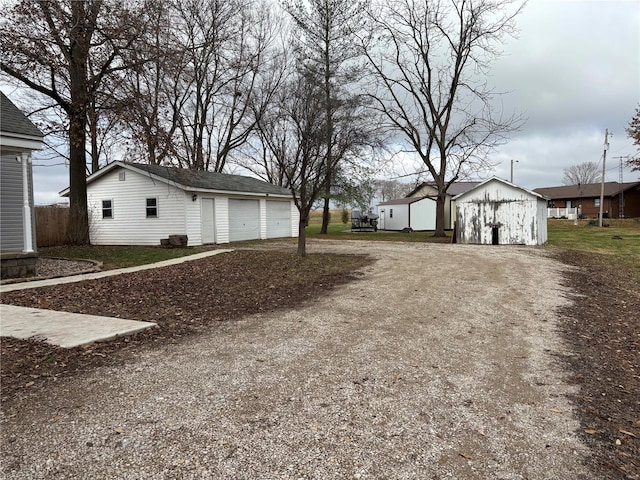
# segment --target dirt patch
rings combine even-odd
[[[564,252],[556,256],[559,260],[576,267],[565,274],[564,289],[574,295],[574,302],[561,310],[562,316],[560,331],[573,352],[563,357],[563,362],[571,373],[570,381],[579,386],[579,391],[572,398],[583,427],[579,433],[594,453],[593,461],[603,473],[603,478],[640,478],[640,289],[631,273],[612,268],[608,263],[606,256],[573,252]]]

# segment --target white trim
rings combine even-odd
[[[33,245],[32,226],[31,209],[29,193],[29,166],[31,162],[31,157],[30,153],[22,153],[16,157],[22,163],[23,189],[23,231],[24,235],[23,246],[24,244],[23,252],[28,253],[34,252]]]

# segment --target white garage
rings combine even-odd
[[[298,236],[299,213],[289,190],[255,178],[221,173],[196,171],[164,166],[121,162],[113,162],[87,178],[87,187],[90,221],[90,242],[97,245],[160,245],[160,241],[172,235],[187,235],[189,246],[237,241]],[[60,194],[68,195],[68,188]]]

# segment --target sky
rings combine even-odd
[[[606,181],[620,181],[620,157],[632,156],[638,151],[624,131],[640,102],[640,1],[636,0],[530,0],[517,21],[519,32],[517,38],[507,39],[502,56],[493,63],[488,83],[498,91],[508,92],[502,99],[506,115],[514,112],[523,114],[527,120],[519,131],[510,134],[510,141],[497,149],[490,159],[496,166],[493,172],[487,172],[487,178],[493,175],[509,180],[511,163],[513,159],[513,182],[529,189],[561,185],[564,168],[588,161],[602,163],[606,128],[610,132],[606,163]],[[43,159],[37,152],[34,156],[34,188],[36,204],[48,204],[63,201],[57,194],[68,186],[68,171],[62,160]],[[640,173],[623,168],[623,182],[640,181]],[[406,164],[396,168],[397,175],[408,174]],[[12,87],[0,86],[11,98]]]

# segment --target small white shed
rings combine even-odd
[[[470,190],[455,197],[456,205],[456,242],[461,243],[505,245],[541,245],[547,242],[547,219],[546,214],[547,198],[539,194],[496,177],[494,177],[479,184]]]
[[[189,246],[247,240],[298,236],[299,213],[289,190],[251,177],[203,171],[196,171],[157,165],[131,163],[116,161],[89,176],[87,180],[87,190],[91,243],[97,245],[159,245],[161,240],[172,235],[187,235]],[[67,188],[61,195],[69,194]]]
[[[386,201],[377,205],[379,218],[378,224],[378,228],[382,230],[400,231],[406,228],[410,228],[415,231],[422,231],[435,230],[436,214],[436,203],[434,199],[429,197],[424,197],[420,198],[404,198]]]

